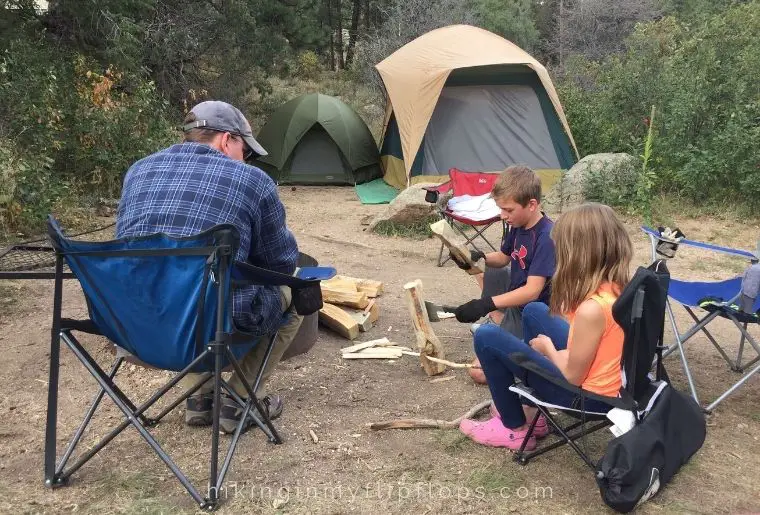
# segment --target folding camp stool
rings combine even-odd
[[[437,203],[440,195],[445,193],[452,192],[454,198],[464,195],[478,196],[490,193],[500,173],[468,172],[452,168],[449,172],[450,180],[440,185],[427,188],[426,201],[433,203]],[[453,212],[446,204],[438,205],[438,214],[443,219],[458,233],[465,239],[465,244],[478,249],[474,242],[480,238],[493,251],[499,251],[487,238],[484,233],[495,223],[502,222],[502,242],[508,229],[506,223],[502,221],[499,214],[484,220],[471,219]],[[443,255],[444,247],[442,242],[437,261],[437,266],[442,266],[451,258]],[[471,228],[475,233],[469,236],[465,229]]]
[[[679,352],[683,368],[693,398],[699,404],[699,399],[691,371],[684,350],[684,344],[699,332],[703,333],[727,363],[732,371],[745,374],[721,395],[703,409],[708,412],[712,411],[716,406],[760,371],[760,364],[751,369],[760,359],[760,345],[747,330],[750,324],[760,324],[760,296],[756,300],[749,310],[739,305],[741,291],[742,277],[738,276],[727,280],[708,282],[671,280],[668,292],[667,311],[676,341],[667,348],[663,356],[667,356],[676,350]],[[736,358],[732,360],[706,327],[718,317],[730,320],[740,332],[740,340]],[[703,250],[746,259],[752,264],[758,263],[758,256],[750,252],[681,238],[677,244]],[[679,303],[693,320],[695,324],[684,332],[680,332],[675,320],[671,299]],[[643,226],[642,231],[650,238],[652,259],[658,259],[657,246],[661,241],[670,241],[662,238],[658,230]],[[758,355],[747,362],[742,363],[746,341]],[[700,317],[694,312],[697,308],[706,312]]]
[[[253,382],[242,381],[247,393],[247,400],[242,399],[222,378],[222,371],[230,366],[240,378],[244,377],[238,360],[262,341],[260,336],[237,329],[232,321],[232,293],[235,288],[248,285],[290,286],[294,297],[309,305],[303,311],[320,309],[319,281],[334,276],[335,269],[327,267],[303,268],[299,271],[303,279],[232,261],[239,241],[237,230],[232,225],[219,225],[193,236],[175,238],[164,234],[99,242],[74,241],[64,236],[56,221],[51,216],[48,220],[49,235],[55,252],[55,286],[51,342],[44,468],[45,484],[52,488],[66,485],[73,474],[131,424],[203,510],[211,511],[219,506],[220,494],[240,437],[249,416],[273,444],[282,441],[255,393],[270,355],[275,337],[270,338],[262,363]],[[204,494],[195,487],[148,431],[207,381],[206,376],[153,417],[146,412],[190,372],[212,372],[213,400],[208,490]],[[60,460],[57,456],[58,391],[61,341],[65,344],[99,384],[100,389]],[[129,359],[153,368],[178,372],[170,381],[138,406],[115,384],[114,378],[121,365]],[[69,462],[104,395],[108,396],[125,416],[124,420],[93,446]],[[89,320],[70,320],[62,317],[62,281],[64,277],[64,260],[80,284],[88,304]],[[231,438],[223,463],[219,464],[219,423],[223,388],[244,412]],[[77,339],[74,331],[105,336],[120,349],[110,370],[106,372]]]

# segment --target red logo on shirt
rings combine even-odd
[[[511,259],[519,261],[520,268],[524,270],[526,269],[526,265],[524,260],[527,256],[528,252],[525,246],[521,244],[519,250],[514,250],[511,254]]]

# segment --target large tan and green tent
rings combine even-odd
[[[387,91],[387,107],[380,154],[386,182],[400,189],[417,182],[440,182],[447,179],[450,168],[481,172],[499,171],[512,164],[525,164],[537,170],[545,187],[551,186],[577,159],[577,151],[558,96],[546,69],[535,59],[510,41],[480,28],[464,25],[455,25],[434,30],[410,42],[376,65]]]
[[[287,102],[275,111],[257,136],[257,140],[267,150],[268,155],[259,158],[256,163],[279,184],[360,184],[382,176],[377,145],[365,122],[347,105],[335,97],[314,93],[298,97]]]

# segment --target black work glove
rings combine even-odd
[[[496,309],[492,297],[487,297],[480,299],[474,299],[457,307],[454,312],[457,320],[463,323],[471,323],[475,322],[487,314]]]
[[[462,261],[457,258],[454,253],[449,252],[450,258],[460,269],[464,270],[468,270],[471,268],[469,264]],[[485,255],[482,251],[478,250],[470,250],[470,256],[471,260],[475,263],[481,259],[485,259]]]

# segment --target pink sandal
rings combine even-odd
[[[466,435],[474,441],[483,445],[495,447],[503,447],[516,451],[520,449],[527,434],[527,430],[517,431],[507,428],[503,425],[501,419],[496,416],[484,422],[481,422],[469,419],[463,419],[460,425],[460,430]],[[536,448],[536,438],[532,436],[527,442],[524,450],[529,451]]]
[[[532,436],[535,436],[537,438],[543,438],[549,435],[550,432],[547,420],[543,415],[539,415],[539,417],[533,432]],[[492,403],[489,409],[491,416],[496,418],[500,418],[500,415],[494,404]]]

